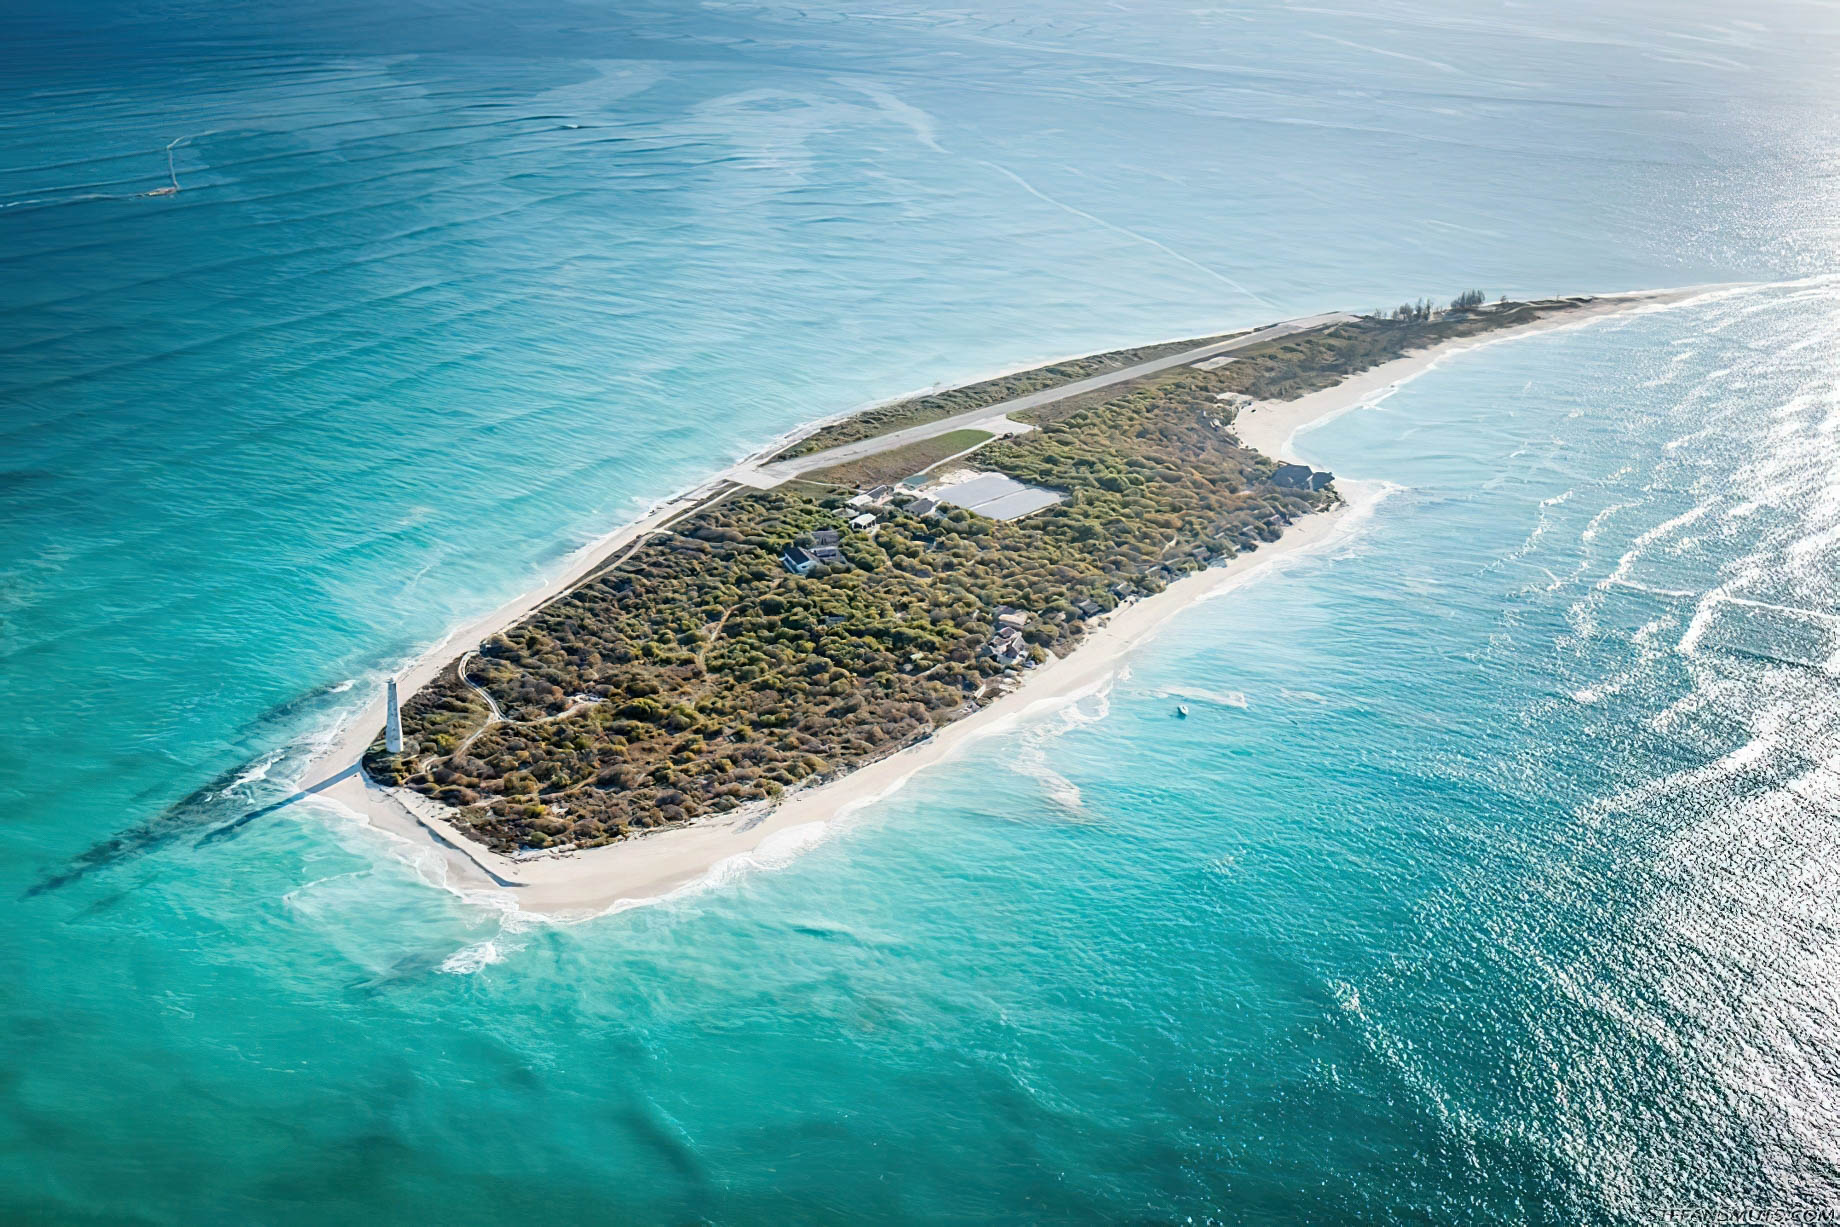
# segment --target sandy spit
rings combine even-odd
[[[1645,310],[1660,310],[1691,300],[1730,292],[1744,287],[1720,285],[1599,295],[1583,307],[1476,337],[1458,339],[1409,354],[1349,378],[1332,387],[1291,401],[1259,402],[1240,412],[1233,427],[1247,446],[1280,459],[1295,459],[1289,448],[1294,435],[1305,426],[1315,426],[1343,413],[1370,404],[1451,356],[1537,333],[1587,326],[1609,317]]]

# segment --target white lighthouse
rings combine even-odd
[[[386,750],[391,754],[400,754],[403,749],[403,743],[397,682],[392,676],[387,682],[387,703],[385,740]]]

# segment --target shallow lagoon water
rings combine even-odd
[[[5,21],[29,62],[0,85],[0,682],[12,723],[0,752],[5,1021],[0,1207],[34,1221],[604,1220],[1652,1221],[1659,1204],[1831,1202],[1832,1153],[1834,385],[1831,29],[1800,7],[1732,16],[1673,4],[1454,14],[1403,3],[1365,14],[1267,7],[1129,14],[1094,5],[971,15],[885,6],[609,9],[533,4],[518,9],[20,8]],[[1768,285],[1698,305],[1480,349],[1297,441],[1308,459],[1387,491],[1352,542],[1184,613],[1108,691],[979,745],[785,862],[670,903],[558,929],[455,898],[338,814],[299,808],[218,833],[286,792],[311,744],[393,666],[534,581],[575,545],[797,424],[884,395],[1067,353],[1430,294],[1574,292],[1737,280]]]

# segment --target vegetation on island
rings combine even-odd
[[[1484,305],[1480,291],[1469,291],[1440,312],[1426,300],[1403,307],[1389,315],[1378,312],[1329,327],[1288,335],[1236,353],[1234,362],[1218,370],[1223,388],[1255,400],[1290,400],[1337,385],[1349,377],[1412,352],[1449,341],[1531,322],[1551,312],[1582,305],[1582,299]],[[1064,408],[1064,401],[1024,415],[1031,420]]]
[[[1039,430],[982,444],[972,463],[1063,494],[1062,502],[1010,522],[900,496],[877,509],[869,532],[845,527],[861,510],[856,488],[884,474],[844,473],[855,485],[796,480],[766,491],[730,487],[635,545],[579,585],[450,667],[403,706],[404,754],[373,746],[364,763],[370,775],[446,803],[455,828],[497,850],[593,845],[779,796],[786,788],[843,773],[909,745],[1004,693],[1032,665],[1076,648],[1093,618],[1190,572],[1275,539],[1292,520],[1335,501],[1334,490],[1300,487],[1232,435],[1231,417],[1244,396],[1297,396],[1424,345],[1524,319],[1555,304],[1473,305],[1417,319],[1371,317],[1266,343],[1209,372],[1185,366],[1036,411]],[[833,539],[840,553],[800,576],[781,562],[790,547],[818,548]]]
[[[773,459],[794,458],[996,404],[1031,393],[1176,354],[1236,335],[1228,334],[1128,348],[1063,361],[959,387],[870,408],[821,427],[784,448]]]

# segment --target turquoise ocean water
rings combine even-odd
[[[1661,3],[907,7],[900,4],[75,4],[23,0],[0,23],[0,631],[1,1217],[65,1223],[686,1222],[1652,1223],[1666,1206],[1813,1206],[1840,1200],[1839,829],[1840,228],[1835,15],[1817,5]],[[1298,441],[1361,495],[1359,529],[1328,550],[1184,612],[1105,690],[981,742],[811,847],[686,898],[568,927],[537,924],[440,890],[403,851],[330,811],[297,806],[224,834],[224,823],[286,794],[314,745],[394,667],[544,576],[568,551],[797,424],[881,396],[1061,354],[1466,289],[1519,296],[1736,281],[1762,284],[1689,306],[1477,349]]]

